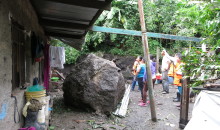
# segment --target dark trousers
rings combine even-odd
[[[162,81],[163,91],[167,92],[168,94],[169,92],[169,86],[168,75],[168,71],[163,71],[162,74]]]
[[[141,93],[141,97],[143,101],[143,88],[144,84],[143,81],[143,77],[139,77],[141,78],[137,78],[138,83]]]
[[[133,78],[133,79],[131,87],[131,90],[134,90],[136,85],[137,79],[135,75]],[[140,88],[137,89],[140,90]]]

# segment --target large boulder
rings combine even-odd
[[[103,57],[105,59],[111,60],[115,59],[116,61],[116,65],[120,68],[123,75],[126,80],[131,80],[133,79],[133,75],[131,70],[132,70],[133,65],[136,58],[137,57],[131,56],[121,56],[109,54],[104,54]]]
[[[94,109],[97,113],[103,113],[108,114],[114,110],[122,98],[125,90],[125,82],[122,73],[121,73],[119,68],[111,61],[98,57],[94,54],[90,54],[85,57],[80,59],[72,71],[66,78],[63,85],[64,97],[65,104],[68,105],[80,108],[90,108]]]

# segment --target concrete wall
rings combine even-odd
[[[0,50],[1,48],[0,55],[0,130],[15,130],[23,126],[23,120],[19,123],[14,123],[14,99],[10,97],[12,93],[17,97],[19,112],[21,116],[22,120],[23,119],[21,110],[22,110],[25,101],[24,98],[24,90],[22,90],[16,89],[12,91],[12,53],[11,30],[11,26],[9,18],[9,11],[12,15],[13,19],[19,23],[21,25],[25,26],[26,31],[27,30],[31,30],[35,32],[39,35],[43,37],[44,35],[42,28],[39,26],[37,16],[34,11],[32,6],[31,5],[29,0],[0,0]],[[27,76],[26,80],[32,82],[32,78],[38,76],[39,70],[39,64],[38,63],[33,65],[31,63],[31,49],[30,38],[25,41],[27,41],[26,46],[26,66]],[[4,110],[2,106],[3,106],[6,105],[6,112]],[[6,114],[4,117],[5,112]]]

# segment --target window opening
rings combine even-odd
[[[11,27],[11,31],[12,49],[12,89],[14,89],[21,86],[25,83],[25,45],[24,32],[23,34],[24,27],[15,22],[12,22]]]

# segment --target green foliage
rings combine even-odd
[[[75,63],[77,59],[81,54],[80,52],[72,47],[69,47],[71,46],[65,44],[59,40],[57,39],[52,39],[50,42],[50,44],[54,46],[65,47],[65,59],[66,57],[65,61],[66,59],[66,64],[70,64]]]
[[[212,78],[216,73],[218,77],[219,76],[220,64],[220,59],[219,61],[220,53],[212,55],[211,53],[203,52],[201,48],[191,48],[191,49],[183,58],[183,62],[186,63],[184,67],[184,72],[186,77],[187,76],[191,77],[191,85],[192,87],[196,87],[204,83],[206,80]],[[200,75],[204,72],[204,76]],[[216,52],[216,50],[209,50],[212,51]]]
[[[142,45],[140,37],[127,36],[123,35],[111,34],[96,32],[89,32],[86,37],[86,45],[85,49],[87,49],[90,51],[102,51],[106,53],[110,53],[120,55],[128,55],[126,54],[133,55],[139,55],[143,54],[143,50],[141,48]],[[102,26],[114,28],[119,28],[133,30],[140,30],[140,24],[136,24],[139,23],[139,17],[137,5],[135,2],[125,1],[113,1],[112,3],[112,7],[111,11],[104,11],[102,15],[100,17],[96,22],[95,24],[99,26]]]
[[[147,31],[152,32],[170,34],[182,36],[197,37],[202,37],[206,39],[200,43],[162,39],[149,38],[149,45],[150,53],[155,54],[157,45],[161,48],[164,48],[170,52],[174,53],[179,52],[183,52],[184,48],[193,47],[190,51],[183,59],[185,63],[185,68],[186,72],[192,72],[186,74],[189,76],[200,75],[202,70],[213,65],[219,65],[220,55],[207,56],[207,53],[202,53],[201,49],[196,47],[201,47],[201,43],[205,43],[209,47],[214,50],[220,46],[220,0],[216,2],[211,3],[210,1],[203,1],[203,3],[195,4],[191,3],[187,0],[178,1],[176,0],[159,0],[155,2],[151,2],[148,0],[144,0],[144,8]],[[117,55],[143,55],[142,43],[140,37],[136,37],[124,35],[111,34],[96,32],[89,32],[86,38],[86,42],[85,47],[89,52],[94,51],[101,51],[105,53],[111,53]],[[134,0],[123,0],[119,1],[115,0],[112,5],[112,10],[109,12],[105,11],[100,17],[95,24],[99,26],[102,26],[114,28],[119,28],[133,30],[141,30],[140,27],[139,16],[137,2]],[[197,81],[192,84],[196,85],[204,83],[201,81]],[[201,58],[205,60],[201,63]],[[212,71],[207,75],[212,75]]]
[[[219,28],[220,30],[220,23],[219,19],[220,13],[220,0],[219,2],[211,3],[205,3],[198,5],[191,6],[188,10],[184,9],[182,9],[175,15],[178,16],[178,20],[181,20],[186,23],[190,23],[184,25],[192,31],[196,31],[193,33],[200,34],[202,37],[207,38],[201,43],[205,43],[210,49],[210,51],[216,51],[219,46],[220,33]],[[205,80],[206,80],[213,76],[216,72],[220,70],[220,55],[210,55],[205,52],[202,52],[201,48],[197,48],[193,47],[190,51],[183,59],[186,64],[184,68],[186,75],[192,77],[196,77],[191,84],[192,88],[193,87],[203,84]],[[205,76],[201,78],[201,74],[203,71]],[[183,27],[183,23],[180,23],[181,27]]]
[[[184,0],[180,1],[174,0],[160,0],[153,3],[147,0],[144,0],[144,7],[146,22],[147,31],[152,32],[170,34],[182,36],[199,37],[203,37],[207,39],[203,42],[220,45],[219,34],[219,2],[212,3],[206,2],[198,4],[190,4]],[[89,51],[97,51],[101,48],[106,48],[105,52],[112,52],[116,54],[120,54],[124,55],[128,54],[135,55],[139,54],[143,54],[143,51],[134,51],[132,50],[141,46],[142,46],[140,37],[134,37],[123,35],[111,34],[96,32],[89,32],[86,38],[86,45],[90,47],[88,47]],[[95,24],[101,26],[134,30],[140,30],[140,26],[138,9],[137,2],[132,0],[124,1],[116,1],[118,0],[112,2],[112,10],[109,12],[105,11],[100,17]],[[184,48],[189,46],[189,43],[184,41],[177,41],[162,39],[157,39],[149,38],[150,52],[155,54],[155,45],[168,49],[170,49],[175,52],[179,51],[178,47]],[[197,43],[190,43],[193,46],[201,46]],[[151,42],[155,42],[152,44]],[[108,46],[110,47],[103,47]],[[111,51],[109,50],[114,49]]]

